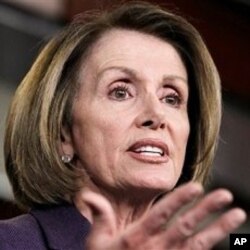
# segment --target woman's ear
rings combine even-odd
[[[69,128],[65,126],[63,126],[61,130],[60,140],[59,145],[59,153],[61,156],[61,157],[65,156],[69,156],[72,159],[74,155],[74,150],[72,136]]]

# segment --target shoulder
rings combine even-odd
[[[0,221],[0,250],[33,250],[58,249],[73,250],[83,249],[84,242],[90,230],[91,225],[72,204],[62,204],[55,206],[50,206],[32,210],[28,214],[16,217],[12,219]]]
[[[0,221],[0,250],[29,249],[46,249],[42,233],[38,224],[33,216],[29,214],[25,214],[11,219],[5,220]]]
[[[39,224],[43,232],[44,236],[47,240],[47,242],[49,249],[63,249],[68,250],[79,249],[83,249],[84,242],[90,230],[91,225],[85,217],[83,217],[74,205],[75,204],[63,203],[58,205],[31,210],[30,214],[34,217]]]

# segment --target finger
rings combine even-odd
[[[109,203],[107,199],[100,195],[93,192],[87,191],[82,195],[82,199],[85,204],[88,208],[90,215],[92,225],[91,232],[96,235],[101,234],[112,234],[115,230],[115,216],[112,208],[110,203]]]
[[[246,214],[242,209],[236,208],[232,209],[224,214],[222,216],[209,226],[196,235],[195,236],[192,240],[192,243],[193,249],[201,250],[210,249],[223,239],[230,233],[237,229],[241,224],[245,222],[246,218]]]
[[[168,243],[171,244],[174,242],[181,241],[192,235],[195,231],[198,225],[202,222],[212,214],[220,210],[227,205],[232,202],[233,198],[232,194],[228,191],[223,189],[219,189],[208,194],[196,204],[178,217],[166,231],[167,238],[169,239]]]
[[[165,197],[154,206],[147,217],[143,220],[141,227],[142,229],[146,230],[145,234],[149,235],[153,235],[158,233],[163,230],[170,218],[172,218],[180,208],[187,204],[198,197],[203,193],[203,189],[201,185],[202,184],[191,182],[180,187],[176,189]]]

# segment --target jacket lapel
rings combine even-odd
[[[86,237],[90,230],[90,224],[85,217],[82,216],[79,212],[73,205],[69,204],[63,204],[63,205],[46,208],[31,210],[30,214],[34,216],[38,222],[40,226],[48,245],[49,249],[62,250],[83,250]]]

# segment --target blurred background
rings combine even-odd
[[[201,33],[213,57],[221,75],[223,92],[223,119],[218,152],[215,160],[213,173],[208,189],[219,187],[227,187],[234,193],[235,197],[234,205],[240,206],[250,213],[250,105],[250,0],[169,0],[155,1],[150,2],[162,4],[187,18]],[[3,156],[3,144],[4,126],[7,109],[14,91],[28,70],[42,46],[51,36],[72,20],[77,13],[97,8],[103,8],[121,2],[116,0],[3,0],[0,3],[0,149],[0,219],[9,218],[22,212],[13,204],[13,198],[7,178],[5,174]],[[248,222],[236,232],[250,233],[250,223]],[[228,238],[217,249],[228,249]]]

